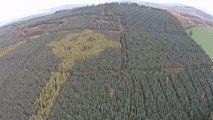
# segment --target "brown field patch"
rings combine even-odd
[[[26,28],[25,28],[21,31],[16,33],[16,36],[19,37],[24,37],[22,36],[27,37],[31,37],[36,36],[42,34],[45,30],[50,29],[51,29],[58,26],[58,25],[62,23],[58,22],[46,22],[48,23],[35,24],[37,25],[30,26]]]
[[[185,28],[191,27],[199,25],[212,27],[213,25],[213,21],[211,21],[207,19],[200,16],[188,13],[177,11],[170,11],[170,13],[174,15],[183,26]]]

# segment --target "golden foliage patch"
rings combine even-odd
[[[121,47],[120,43],[119,42],[107,40],[102,34],[95,33],[91,30],[85,30],[81,33],[72,34],[65,36],[62,40],[58,41],[53,41],[48,45],[52,48],[53,54],[62,59],[62,61],[59,65],[58,71],[56,72],[52,72],[49,80],[47,84],[43,88],[39,96],[36,100],[34,104],[34,114],[28,119],[33,120],[46,120],[51,112],[55,104],[57,98],[61,89],[62,85],[65,83],[69,76],[69,72],[72,68],[77,60],[83,60],[91,58],[98,55],[99,54],[107,48],[117,48]]]
[[[16,43],[3,48],[0,48],[0,57],[2,57],[12,51],[18,47],[19,47],[25,43],[26,43],[25,39],[24,41],[21,41]]]

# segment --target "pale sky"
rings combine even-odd
[[[35,14],[40,13],[43,11],[53,7],[60,6],[66,4],[95,4],[108,2],[112,2],[113,0],[0,0],[1,1],[0,8],[0,23],[7,21],[13,20],[18,18]],[[177,3],[184,4],[201,8],[202,9],[209,12],[209,13],[213,14],[213,9],[212,5],[213,1],[211,3],[211,0],[142,0],[147,2],[164,3]],[[134,2],[134,0],[124,0],[123,1],[129,1]],[[121,1],[123,0],[114,0],[116,1]],[[139,0],[135,0],[136,1],[141,1]]]

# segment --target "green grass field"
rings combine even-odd
[[[213,28],[207,27],[194,27],[189,29],[188,28],[187,32],[198,44],[202,46],[202,47],[210,57],[213,61],[213,45],[212,47],[213,43]]]

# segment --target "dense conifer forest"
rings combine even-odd
[[[173,15],[165,10],[142,6],[132,3],[112,3],[85,7],[69,10],[59,11],[54,14],[25,21],[6,26],[0,29],[0,119],[3,120],[108,120],[208,120],[213,109],[213,62],[203,49],[194,41],[190,37],[185,31],[183,27]]]

